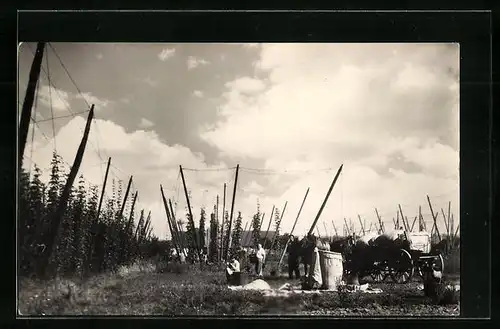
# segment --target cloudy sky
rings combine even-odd
[[[32,160],[43,169],[48,169],[53,148],[68,162],[72,163],[82,136],[89,104],[95,104],[96,117],[80,171],[88,182],[102,186],[107,158],[112,157],[111,177],[125,181],[133,174],[133,190],[139,193],[137,209],[151,210],[155,235],[162,237],[169,235],[158,184],[163,184],[168,197],[176,201],[177,217],[185,213],[186,204],[179,173],[179,165],[185,167],[186,182],[192,194],[193,211],[197,220],[202,206],[210,212],[219,194],[222,204],[223,184],[227,183],[226,209],[231,205],[236,163],[241,165],[236,192],[235,211],[241,211],[245,222],[255,213],[258,199],[267,222],[273,205],[280,208],[288,201],[282,224],[284,232],[291,229],[306,190],[311,188],[296,229],[297,234],[304,234],[310,226],[340,165],[345,165],[318,224],[320,233],[324,234],[324,221],[328,230],[332,230],[332,220],[341,233],[344,218],[351,219],[359,231],[359,214],[368,226],[376,221],[375,206],[387,227],[391,227],[399,205],[412,223],[420,205],[429,230],[432,220],[425,195],[430,196],[435,211],[447,212],[449,200],[457,227],[459,219],[459,49],[457,44],[83,44],[55,43],[46,48],[38,93],[33,141],[31,126],[26,153],[25,167],[29,168]],[[19,98],[22,103],[36,44],[22,44],[19,51]],[[441,232],[445,231],[443,217],[439,215],[438,224]],[[51,110],[56,118],[52,127]]]

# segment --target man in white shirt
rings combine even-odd
[[[263,277],[263,272],[262,274],[263,266],[265,259],[266,253],[261,244],[258,244],[256,255],[257,259],[256,268],[256,273],[258,277]]]

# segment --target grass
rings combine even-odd
[[[190,315],[241,315],[276,314],[326,314],[338,316],[402,316],[459,315],[459,303],[439,303],[434,301],[417,288],[420,282],[414,282],[403,285],[384,283],[375,285],[384,291],[380,294],[326,292],[321,294],[293,294],[289,297],[266,297],[258,291],[234,291],[227,288],[224,273],[220,266],[206,266],[203,270],[199,266],[143,262],[127,267],[123,267],[115,273],[104,274],[85,280],[54,279],[48,282],[43,282],[26,279],[20,280],[19,309],[23,315],[162,315],[167,316]],[[282,277],[266,277],[265,279],[273,288],[277,288],[290,280]]]

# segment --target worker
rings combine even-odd
[[[256,265],[256,271],[257,277],[263,277],[263,265],[264,267],[266,253],[264,249],[261,244],[258,244],[257,249],[256,256],[257,260]]]
[[[295,272],[295,275],[296,279],[300,279],[299,261],[300,249],[300,244],[298,238],[292,236],[290,244],[288,246],[288,265],[289,279],[293,279],[293,275]]]
[[[234,257],[233,257],[230,262],[227,263],[226,272],[226,276],[228,284],[232,284],[234,282],[234,278],[236,273],[240,273],[240,264],[238,260]]]

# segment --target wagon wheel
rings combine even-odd
[[[373,280],[373,281],[378,283],[382,282],[386,279],[389,274],[387,271],[386,271],[378,269],[372,271],[371,275],[370,275]]]
[[[438,254],[434,259],[432,266],[436,271],[439,271],[444,272],[444,260],[441,254]]]
[[[406,283],[410,281],[414,273],[414,267],[412,258],[408,251],[401,249],[395,259],[391,270],[390,275],[393,281],[397,283]]]
[[[389,271],[387,271],[386,266],[384,261],[383,264],[384,267],[382,268],[379,263],[374,264],[374,266],[370,274],[371,277],[373,281],[378,283],[381,282],[385,281],[388,275],[389,275]]]

